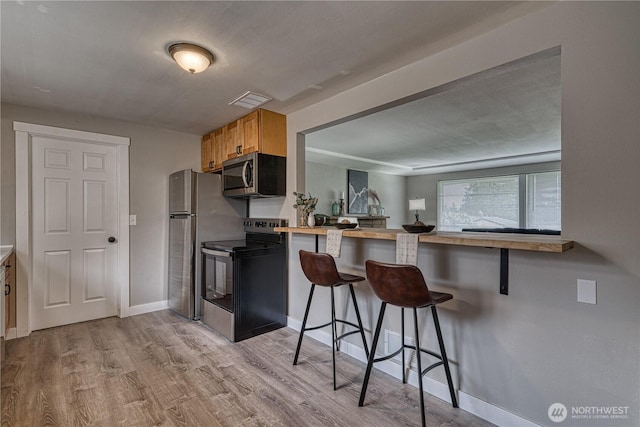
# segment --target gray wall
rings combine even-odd
[[[640,180],[640,81],[640,4],[563,2],[554,5],[304,109],[288,115],[287,198],[252,201],[251,215],[284,216],[295,222],[292,191],[304,188],[304,157],[297,133],[558,45],[562,48],[563,237],[575,240],[578,246],[564,255],[510,251],[511,295],[498,295],[498,252],[492,249],[421,245],[418,263],[433,288],[453,293],[456,300],[441,307],[441,319],[447,347],[453,362],[455,383],[460,391],[542,425],[552,425],[546,414],[550,403],[561,402],[568,406],[629,406],[630,419],[586,422],[567,419],[562,425],[640,425],[640,192],[637,187]],[[198,137],[99,119],[3,105],[2,114],[2,241],[13,242],[13,138],[9,121],[17,120],[131,137],[131,212],[138,215],[139,225],[132,229],[132,302],[138,304],[165,299],[166,251],[166,175],[173,170],[198,166]],[[312,236],[296,236],[291,240],[289,280],[289,317],[301,321],[309,287],[299,268],[298,248],[313,249]],[[365,258],[393,261],[393,243],[345,239],[340,265],[345,271],[362,272]],[[365,283],[356,289],[367,328],[372,329],[379,304]],[[588,305],[576,302],[576,278],[598,280],[598,305]],[[326,319],[326,304],[317,303],[310,317]],[[390,317],[384,327],[399,332],[398,320]],[[434,371],[428,375],[442,382],[443,374]]]
[[[15,158],[13,121],[17,121],[129,137],[131,141],[130,152],[130,213],[137,215],[137,225],[130,228],[130,306],[167,300],[168,194],[168,174],[174,171],[189,168],[199,170],[200,136],[159,129],[122,122],[87,116],[2,104],[1,147],[2,199],[1,203],[2,219],[2,244],[15,244]]]
[[[640,425],[640,190],[640,143],[640,3],[596,3],[560,2],[420,61],[289,115],[288,122],[289,157],[299,158],[298,133],[498,65],[557,46],[562,48],[562,211],[563,237],[577,241],[577,248],[562,254],[510,251],[510,296],[498,295],[499,253],[493,249],[430,245],[421,245],[418,263],[433,288],[453,293],[456,301],[443,305],[441,314],[447,348],[453,361],[456,386],[464,393],[542,425],[554,425],[547,416],[548,406],[557,401],[571,406],[629,406],[629,420],[566,420],[562,425]],[[339,264],[344,270],[362,273],[365,258],[393,261],[393,242],[369,242],[347,238]],[[297,258],[298,248],[313,249],[312,236],[293,236],[290,258],[289,316],[302,320],[308,289]],[[598,281],[597,306],[576,302],[576,280],[580,278]],[[372,329],[378,303],[366,285],[357,287],[367,327]],[[303,162],[288,165],[288,188],[296,188]],[[317,320],[326,312],[319,301],[311,316]],[[398,320],[389,320],[385,328],[398,331]],[[291,196],[285,205],[290,218],[294,217]],[[443,382],[440,371],[428,375]]]
[[[347,171],[345,167],[310,162],[306,162],[305,168],[306,192],[310,192],[315,197],[319,198],[316,213],[331,214],[331,203],[339,197],[339,192],[343,191],[347,196]],[[368,172],[369,188],[376,190],[385,209],[385,215],[390,217],[387,221],[387,228],[401,228],[406,216],[408,202],[406,196],[406,177],[370,172]],[[368,203],[374,203],[371,198]],[[345,212],[347,201],[345,199]]]

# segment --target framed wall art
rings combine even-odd
[[[348,206],[347,213],[352,214],[367,214],[368,206],[368,173],[364,171],[351,170],[347,170],[348,190]]]

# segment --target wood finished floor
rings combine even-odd
[[[188,322],[168,310],[121,319],[110,318],[34,332],[30,337],[8,341],[2,369],[2,426],[212,426],[420,426],[418,390],[378,371],[373,372],[364,408],[357,406],[365,365],[341,353],[337,356],[338,391],[332,389],[331,349],[308,337],[304,339],[299,365],[294,367],[292,363],[297,337],[297,331],[285,328],[234,344],[198,322]],[[427,425],[440,426],[486,426],[491,424],[426,394]]]

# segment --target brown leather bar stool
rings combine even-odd
[[[403,374],[403,383],[406,383],[404,362],[405,358],[404,354],[405,348],[416,350],[419,377],[420,402],[422,422],[422,426],[425,426],[425,421],[423,387],[423,376],[437,366],[444,365],[453,407],[458,407],[436,309],[436,305],[454,298],[451,294],[429,291],[421,271],[412,265],[387,264],[369,260],[366,263],[366,271],[369,282],[374,292],[382,301],[381,307],[374,335],[363,384],[360,395],[359,406],[363,406],[367,388],[373,364],[380,361],[387,360],[402,352]],[[403,346],[393,353],[376,359],[375,354],[387,303],[401,308]],[[432,313],[440,350],[440,355],[420,347],[417,314],[417,308],[430,307]],[[412,308],[413,312],[415,332],[415,346],[404,343],[404,308]],[[422,370],[421,360],[421,352],[426,353],[440,360]]]
[[[332,329],[332,350],[333,378],[334,390],[336,390],[336,379],[335,356],[336,348],[339,352],[339,341],[345,337],[359,332],[362,338],[365,352],[368,358],[369,352],[365,337],[360,314],[354,292],[353,283],[363,281],[365,277],[338,272],[334,259],[330,254],[310,252],[301,250],[299,252],[302,269],[306,277],[311,283],[311,287],[300,333],[293,364],[297,364],[303,337],[306,331],[318,329],[331,325]],[[311,327],[306,326],[313,295],[316,285],[331,288],[331,321],[322,325]],[[345,284],[349,286],[358,324],[344,320],[336,319],[335,311],[334,288]],[[350,331],[338,336],[336,326],[337,322],[349,325],[358,329]]]

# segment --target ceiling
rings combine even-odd
[[[197,134],[203,134],[246,114],[248,110],[227,104],[249,89],[274,98],[264,108],[287,114],[442,50],[545,6],[546,2],[236,2],[149,2],[87,1],[55,2],[53,1],[1,1],[1,101],[6,103],[86,114]],[[166,53],[167,45],[177,41],[195,42],[211,50],[216,58],[214,65],[201,74],[191,75],[179,68]],[[409,147],[400,149],[405,158],[399,160],[381,152],[377,157],[395,162],[412,160]]]
[[[348,168],[402,175],[415,175],[489,168],[560,160],[561,141],[560,128],[561,73],[559,49],[553,49],[515,62],[498,67],[430,91],[423,97],[413,95],[407,103],[395,102],[393,107],[363,115],[351,120],[306,135],[306,161],[336,165]]]

